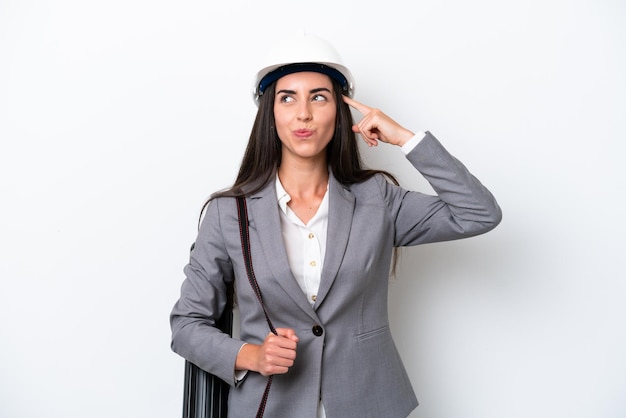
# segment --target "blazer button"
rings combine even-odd
[[[323,334],[323,329],[322,327],[318,325],[314,325],[312,328],[312,331],[314,335],[319,337],[320,336]]]

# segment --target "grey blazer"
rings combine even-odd
[[[387,308],[389,274],[393,248],[474,236],[492,230],[501,220],[501,210],[490,192],[429,133],[406,157],[434,188],[437,197],[406,190],[389,183],[381,176],[350,186],[341,185],[331,174],[329,185],[329,212],[327,246],[320,287],[314,307],[310,305],[291,273],[282,235],[274,182],[247,199],[250,227],[251,250],[256,277],[274,326],[293,328],[300,339],[295,364],[286,375],[275,375],[265,412],[268,418],[315,418],[320,395],[328,418],[405,418],[417,405],[417,400],[390,331]],[[264,315],[247,279],[241,248],[235,198],[218,198],[209,204],[185,273],[180,296],[171,313],[172,350],[232,385],[229,400],[229,417],[254,417],[265,387],[266,377],[250,371],[244,381],[234,385],[234,361],[243,342],[261,344],[269,331]],[[213,325],[225,306],[226,283],[235,281],[240,317],[240,339],[232,338],[219,332]]]

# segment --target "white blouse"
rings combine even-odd
[[[276,188],[280,213],[282,233],[286,248],[290,268],[298,284],[312,306],[315,304],[316,298],[320,283],[326,245],[329,203],[327,190],[321,203],[316,213],[308,223],[304,224],[287,205],[291,198],[284,189],[277,175],[276,177]]]

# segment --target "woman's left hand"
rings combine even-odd
[[[414,136],[414,133],[400,125],[380,110],[379,109],[371,108],[357,101],[346,96],[343,96],[344,102],[364,115],[361,121],[356,124],[352,127],[353,132],[360,134],[368,146],[377,146],[379,141],[395,145],[401,146]]]

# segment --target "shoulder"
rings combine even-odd
[[[236,198],[232,197],[221,196],[210,199],[203,208],[200,220],[200,232],[202,232],[212,228],[218,228],[225,223],[236,221],[237,217],[237,211]]]
[[[404,192],[402,188],[392,183],[388,177],[381,173],[377,173],[368,179],[358,183],[354,183],[346,188],[354,195],[357,204],[376,205],[383,205],[387,206],[393,203],[397,198],[401,198]]]
[[[387,185],[392,184],[384,174],[380,173],[376,173],[371,177],[363,181],[350,185],[348,188],[355,193],[364,193],[366,194],[379,192],[387,187]]]

